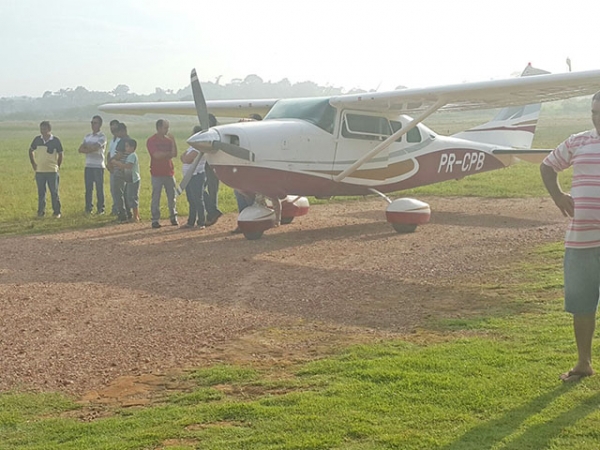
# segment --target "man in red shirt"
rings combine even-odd
[[[172,160],[177,156],[177,146],[174,138],[169,132],[169,121],[164,119],[159,119],[156,123],[156,128],[157,132],[147,140],[147,148],[151,158],[151,164],[150,169],[151,173],[152,193],[151,208],[152,224],[152,228],[160,228],[160,201],[162,189],[164,187],[167,198],[171,224],[177,226],[178,224],[176,206],[174,168]]]

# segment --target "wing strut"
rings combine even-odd
[[[415,127],[429,116],[438,110],[446,104],[446,100],[440,99],[433,105],[426,110],[419,116],[411,121],[407,126],[400,129],[379,144],[349,167],[333,178],[333,181],[339,182],[352,174],[364,164],[372,159],[388,147],[399,138]]]

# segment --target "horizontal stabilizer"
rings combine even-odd
[[[553,151],[553,149],[494,149],[491,153],[498,157],[507,156],[531,163],[541,163],[549,153]]]

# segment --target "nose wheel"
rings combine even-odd
[[[417,225],[415,224],[410,224],[392,223],[393,228],[397,233],[402,234],[412,233],[416,231]]]
[[[263,236],[264,232],[265,231],[256,231],[254,232],[243,232],[244,237],[248,240],[257,240],[261,238]]]
[[[386,218],[396,232],[402,234],[411,233],[415,231],[418,225],[424,224],[429,222],[431,213],[430,206],[426,203],[415,199],[407,198],[401,198],[391,202],[386,210]]]

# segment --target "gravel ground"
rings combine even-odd
[[[167,386],[177,378],[165,376],[182,369],[210,363],[250,361],[268,364],[283,364],[321,355],[349,342],[410,332],[430,315],[455,316],[478,307],[472,298],[447,291],[449,284],[478,281],[496,267],[505,267],[537,243],[560,241],[567,223],[549,199],[496,199],[423,197],[432,207],[432,221],[412,234],[397,235],[385,221],[385,204],[377,199],[313,206],[308,215],[295,220],[293,224],[268,231],[260,241],[250,241],[227,232],[235,226],[236,215],[229,214],[207,230],[185,230],[167,226],[153,231],[146,222],[40,236],[0,238],[0,362],[0,390],[62,391],[90,401],[129,401],[149,386]]]

